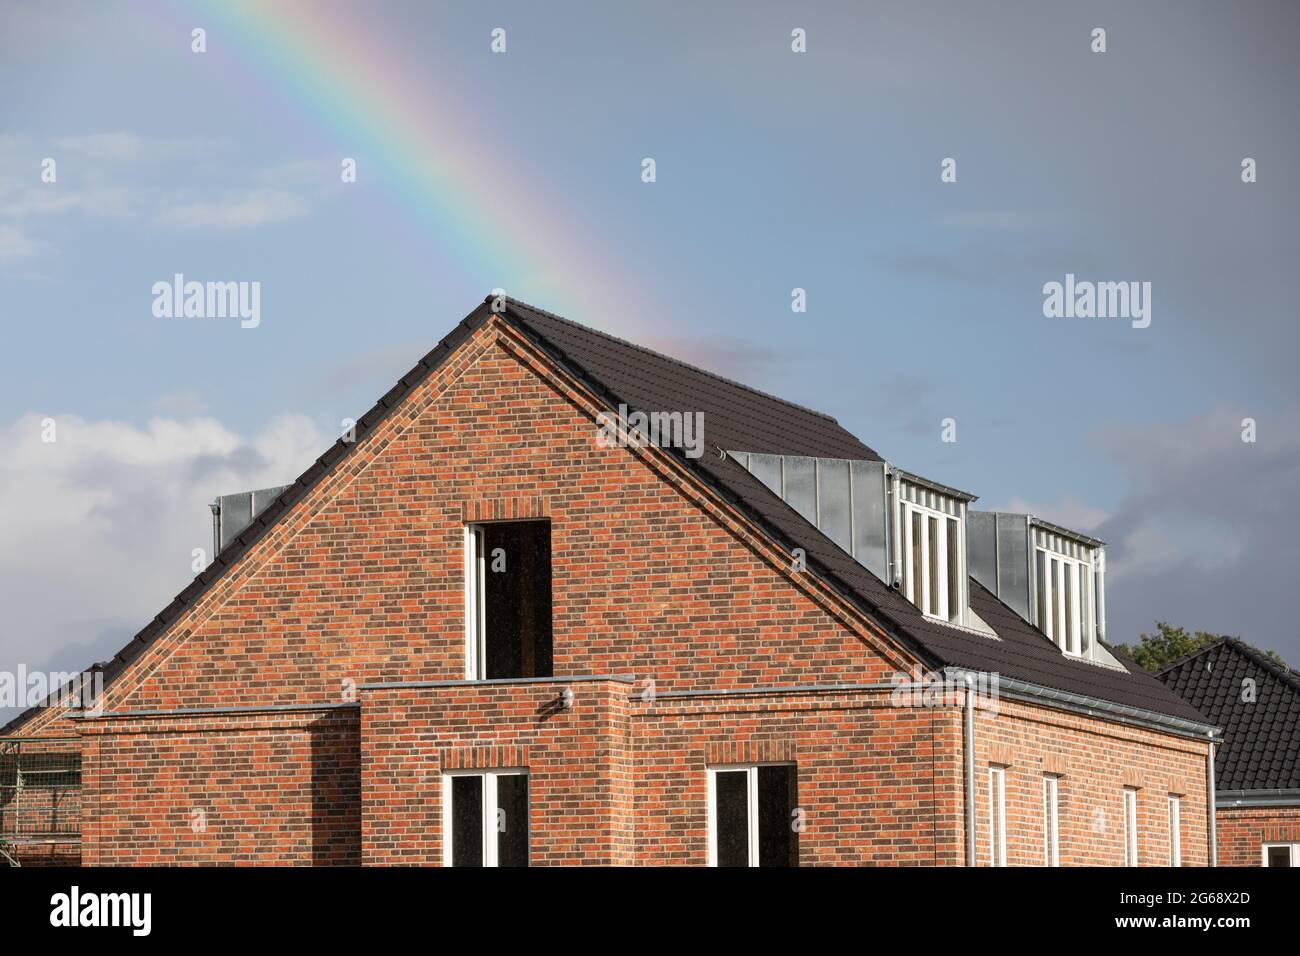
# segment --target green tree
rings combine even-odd
[[[1119,648],[1145,670],[1155,671],[1186,655],[1193,653],[1225,636],[1203,631],[1190,633],[1184,628],[1175,626],[1166,622],[1157,622],[1155,634],[1142,633],[1136,645],[1118,644]],[[1268,657],[1283,667],[1287,666],[1280,656],[1273,650],[1260,651]]]

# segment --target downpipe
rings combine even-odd
[[[965,712],[964,716],[965,726],[966,816],[966,866],[975,867],[977,858],[976,849],[975,767],[974,732],[974,688],[972,675],[966,673],[965,678],[966,689]]]

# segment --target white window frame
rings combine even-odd
[[[1261,845],[1261,866],[1268,868],[1268,853],[1269,849],[1281,847],[1289,849],[1289,859],[1291,867],[1295,867],[1300,866],[1300,843],[1288,842],[1269,842]]]
[[[959,603],[964,601],[965,553],[965,530],[962,516],[952,514],[902,498],[899,502],[899,538],[901,545],[902,578],[905,583],[905,596],[927,617],[961,625],[964,621],[964,607],[949,608],[949,594],[951,586],[949,576],[947,520],[956,522],[958,553],[956,557],[957,593]],[[939,532],[937,538],[940,582],[930,582],[930,564],[928,523],[932,518],[938,520]],[[921,554],[921,581],[914,580],[912,557],[913,539],[912,516],[914,512],[922,517]],[[941,583],[937,596],[938,614],[930,614],[930,590]]]
[[[1122,819],[1122,830],[1124,861],[1123,866],[1132,867],[1138,866],[1137,800],[1137,788],[1125,786],[1123,790]]]
[[[1168,796],[1170,859],[1168,864],[1172,867],[1181,867],[1181,800],[1180,796],[1172,794]]]
[[[482,858],[484,867],[497,867],[499,856],[497,821],[497,778],[504,776],[518,776],[529,777],[529,771],[525,768],[494,769],[444,770],[442,798],[443,852],[443,866],[452,868],[454,858],[453,849],[452,779],[456,777],[473,776],[483,777],[482,798]],[[528,798],[531,804],[531,787]],[[531,846],[528,853],[531,859]]]
[[[1006,867],[1006,816],[1005,793],[1005,767],[990,767],[988,782],[989,810],[989,865],[995,867]]]
[[[1088,657],[1095,642],[1095,620],[1096,584],[1093,563],[1065,555],[1050,548],[1037,545],[1035,550],[1044,554],[1044,574],[1036,583],[1036,588],[1044,590],[1045,597],[1041,604],[1047,610],[1046,619],[1037,621],[1039,629],[1055,643],[1067,656]],[[1088,584],[1088,600],[1082,608],[1083,618],[1078,613],[1067,616],[1065,599],[1055,600],[1052,570],[1052,561],[1061,562],[1063,575],[1072,576],[1074,600],[1077,606],[1082,603],[1081,581],[1086,577]],[[1088,652],[1083,651],[1083,637],[1088,636]],[[1037,578],[1037,558],[1035,558],[1035,574]],[[1038,596],[1035,592],[1034,599],[1037,608]]]
[[[710,765],[707,769],[708,865],[717,868],[717,836],[716,775],[720,772],[746,772],[747,814],[747,847],[748,867],[760,867],[759,854],[758,794],[758,769],[762,766],[779,766],[798,767],[793,761],[762,761],[754,763]]]
[[[1044,815],[1045,867],[1059,867],[1059,777],[1049,774],[1043,777]]]
[[[484,534],[482,526],[465,525],[465,675],[467,680],[483,680],[486,675],[485,578],[486,572],[486,557],[484,553]]]

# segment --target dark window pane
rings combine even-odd
[[[776,766],[759,766],[758,774],[759,866],[764,867],[798,866],[797,834],[793,828],[795,821],[793,815],[796,806],[796,767],[789,765]]]
[[[947,570],[948,590],[948,615],[950,621],[958,621],[961,609],[959,568],[958,523],[956,519],[947,519],[947,552],[948,566]]]
[[[1059,646],[1065,647],[1065,635],[1062,631],[1060,615],[1060,609],[1062,605],[1061,586],[1061,561],[1054,559],[1050,561],[1052,578],[1051,583],[1051,606],[1049,610],[1052,630],[1049,632]]]
[[[1091,604],[1090,569],[1086,566],[1080,566],[1079,626],[1080,634],[1080,653],[1088,654],[1091,642],[1091,636],[1089,632],[1089,625]]]
[[[496,781],[498,809],[496,822],[498,865],[502,867],[523,867],[528,865],[528,776],[521,774],[498,776]]]
[[[486,652],[486,678],[552,677],[551,562],[550,523],[543,521],[484,524],[484,572]]]
[[[1290,847],[1268,847],[1268,867],[1290,867]]]
[[[1036,553],[1036,562],[1038,625],[1040,630],[1051,637],[1052,631],[1049,621],[1047,599],[1048,582],[1047,575],[1045,552],[1039,549]]]
[[[749,866],[748,841],[748,801],[747,772],[743,771],[720,771],[715,774],[717,865],[721,867]]]
[[[928,516],[928,540],[929,588],[928,609],[930,614],[938,616],[939,611],[939,596],[941,583],[939,573],[939,540],[938,519],[933,516]]]
[[[923,580],[922,543],[922,517],[919,511],[911,511],[911,570],[912,578],[910,583],[911,589],[911,600],[919,608],[923,608]]]
[[[452,806],[452,865],[459,867],[479,867],[483,865],[482,852],[483,777],[473,775],[458,775],[451,778]]]
[[[1077,621],[1075,613],[1075,604],[1074,583],[1076,576],[1076,565],[1063,563],[1063,571],[1065,587],[1065,606],[1066,622],[1064,636],[1067,648],[1071,653],[1078,650],[1075,636],[1072,632],[1077,626]]]

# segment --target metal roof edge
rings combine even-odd
[[[1215,808],[1269,806],[1300,806],[1300,788],[1285,789],[1237,790],[1218,790],[1215,794]]]
[[[1119,704],[1099,698],[1055,689],[995,674],[999,696],[1043,704],[1075,713],[1112,720],[1217,743],[1221,741],[1221,728],[1155,711]],[[968,674],[974,676],[982,672],[960,667],[947,667],[944,673],[962,677]]]
[[[939,493],[960,499],[968,503],[979,500],[979,496],[974,494],[924,477],[901,468],[886,459],[886,465],[901,479],[922,486]]]

